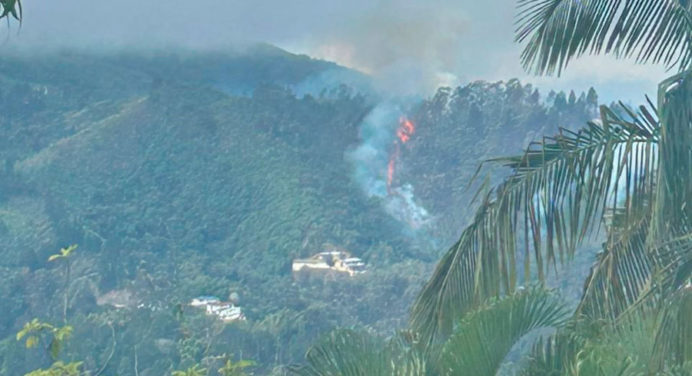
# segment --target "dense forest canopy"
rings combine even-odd
[[[101,366],[115,337],[116,351],[106,369],[123,375],[132,374],[135,354],[140,374],[155,373],[228,352],[257,362],[256,371],[267,372],[277,365],[299,362],[308,345],[320,334],[338,326],[367,326],[384,334],[405,325],[408,309],[440,251],[432,245],[448,242],[469,217],[453,215],[450,210],[473,196],[458,183],[470,178],[477,163],[493,153],[520,148],[515,139],[529,129],[537,135],[557,124],[575,125],[595,116],[596,94],[552,93],[542,96],[534,88],[516,81],[441,89],[434,97],[408,105],[406,115],[416,123],[417,131],[401,153],[400,183],[412,182],[420,204],[428,207],[434,219],[424,230],[412,232],[385,209],[386,199],[366,195],[353,177],[354,167],[347,155],[362,142],[360,123],[380,103],[377,95],[340,85],[329,77],[345,69],[329,63],[292,55],[266,45],[241,53],[171,53],[142,56],[130,54],[92,55],[69,53],[40,57],[6,57],[2,59],[2,151],[2,180],[3,298],[0,331],[3,338],[2,369],[7,373],[28,371],[36,362],[46,362],[45,355],[25,352],[13,336],[33,316],[56,323],[62,320],[65,268],[45,260],[66,244],[80,244],[72,259],[67,319],[79,323],[64,354],[91,369]],[[347,249],[368,263],[368,273],[349,280],[295,282],[291,275],[291,259],[317,253],[326,242]],[[224,296],[236,291],[248,322],[220,325],[187,307],[175,315],[175,307],[203,294]],[[125,296],[126,309],[115,309],[103,302],[116,295]],[[512,122],[514,131],[510,134],[503,128]],[[304,82],[310,83],[312,93],[306,94]]]

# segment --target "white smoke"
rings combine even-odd
[[[361,124],[360,131],[361,144],[354,150],[347,153],[347,159],[354,165],[354,177],[368,197],[378,197],[383,198],[387,196],[386,170],[389,159],[389,153],[401,111],[400,107],[394,103],[385,101],[376,106],[365,118]]]
[[[407,223],[411,229],[416,230],[420,229],[431,222],[431,218],[427,210],[422,206],[416,203],[412,185],[407,183],[399,187],[393,188],[391,193],[386,198],[385,207],[388,213],[398,220]]]
[[[361,144],[355,149],[347,153],[346,157],[354,166],[354,177],[367,196],[380,198],[385,209],[392,217],[406,224],[413,230],[418,230],[431,221],[427,210],[416,202],[412,185],[406,184],[394,187],[387,187],[387,168],[396,138],[396,130],[399,125],[399,120],[403,113],[402,106],[392,100],[381,102],[370,112],[361,124],[360,131]]]

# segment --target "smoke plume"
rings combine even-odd
[[[433,6],[425,2],[408,2],[404,5],[394,1],[378,2],[369,12],[349,15],[348,22],[338,25],[325,34],[315,38],[313,51],[315,55],[353,67],[373,76],[380,87],[398,95],[410,95],[430,92],[440,86],[456,84],[462,56],[459,39],[468,31],[468,20],[459,3],[438,2]]]
[[[360,132],[361,144],[356,148],[347,154],[347,159],[354,165],[354,175],[355,179],[368,197],[377,197],[383,200],[383,206],[388,213],[398,220],[407,224],[410,229],[417,230],[421,228],[430,221],[430,217],[426,209],[417,203],[414,194],[412,185],[404,182],[399,182],[396,175],[401,167],[400,154],[402,145],[415,136],[413,123],[404,117],[403,106],[392,100],[382,102],[370,112],[361,125]]]

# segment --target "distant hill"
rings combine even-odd
[[[268,374],[274,366],[297,361],[315,337],[335,326],[364,325],[388,333],[406,323],[408,307],[433,266],[441,249],[455,236],[470,212],[465,186],[480,159],[520,149],[529,140],[560,125],[574,125],[593,115],[595,98],[555,93],[543,98],[529,86],[514,81],[493,84],[475,83],[458,89],[441,89],[434,97],[406,107],[406,115],[416,123],[416,132],[400,153],[401,168],[394,184],[411,183],[417,199],[435,218],[427,232],[414,233],[388,213],[385,198],[367,196],[354,178],[354,166],[347,156],[364,141],[361,125],[378,103],[366,76],[329,63],[264,45],[237,52],[184,52],[88,54],[68,52],[27,57],[0,57],[0,242],[0,301],[0,349],[0,374],[19,374],[48,361],[45,355],[23,349],[13,337],[23,323],[35,317],[58,323],[62,318],[65,269],[45,260],[65,244],[80,243],[73,260],[69,293],[68,320],[76,326],[75,338],[65,353],[73,359],[83,359],[90,370],[101,367],[114,337],[119,344],[104,374],[132,375],[136,355],[140,374],[159,375],[180,365],[231,352],[259,362],[258,374]],[[354,279],[298,282],[291,278],[291,259],[318,253],[326,242],[341,247],[366,261],[369,271]],[[184,305],[194,296],[210,294],[225,296],[237,292],[248,322],[221,326]],[[113,291],[126,292],[142,303],[139,309],[114,310],[97,304],[98,298]],[[436,238],[439,248],[419,240],[423,236]]]

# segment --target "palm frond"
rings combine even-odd
[[[672,239],[661,247],[657,249],[657,255],[660,260],[661,266],[659,270],[660,277],[658,278],[661,288],[660,294],[667,295],[682,288],[689,286],[692,281],[692,228],[688,228],[688,233],[680,237]]]
[[[411,337],[397,336],[387,342],[366,332],[348,329],[339,329],[332,332],[310,348],[306,355],[306,365],[290,367],[289,369],[294,375],[309,376],[426,376],[426,363],[422,354],[410,341]]]
[[[662,63],[669,67],[678,66],[681,71],[687,68],[692,57],[690,41],[692,30],[692,21],[690,17],[690,5],[689,1],[671,0],[519,0],[518,7],[516,38],[518,42],[526,44],[521,56],[522,63],[526,69],[542,74],[561,73],[571,60],[584,54],[613,54],[619,57],[633,57],[639,62]]]
[[[659,108],[661,112],[661,121],[663,125],[661,135],[661,146],[659,150],[659,181],[657,185],[659,201],[655,213],[652,237],[658,242],[683,235],[689,232],[692,225],[692,185],[690,181],[692,177],[692,70],[674,76],[666,80],[659,85]]]
[[[656,329],[657,321],[656,314],[638,312],[625,320],[618,322],[577,318],[553,335],[537,342],[533,349],[527,365],[522,371],[522,375],[541,375],[600,376],[654,374],[649,372],[654,344],[653,334]]]
[[[692,101],[692,87],[689,72],[683,72],[663,82],[659,94],[659,108],[661,115],[660,139],[657,146],[656,170],[656,184],[643,184],[634,190],[632,199],[640,202],[633,206],[640,208],[640,212],[635,213],[614,208],[608,233],[608,239],[585,285],[584,294],[578,312],[596,318],[616,318],[632,304],[639,306],[642,301],[651,304],[653,298],[665,297],[671,285],[677,288],[684,279],[689,277],[689,271],[683,270],[689,257],[689,241],[685,238],[691,231],[692,207],[686,203],[692,200],[692,185],[688,182],[692,175],[692,112],[689,105]],[[678,273],[676,282],[671,280],[674,272]]]
[[[639,298],[631,304],[623,314],[637,310],[644,306],[649,308],[654,307],[659,307],[662,302],[677,291],[689,285],[692,281],[692,229],[688,228],[688,233],[682,236],[671,239],[665,242],[652,247],[646,251],[651,264],[650,268],[653,272],[650,278],[651,283],[648,283],[643,289],[639,290]]]
[[[583,297],[572,322],[566,328],[535,346],[526,374],[571,374],[612,374],[619,364],[630,374],[657,372],[664,374],[679,374],[673,369],[685,369],[685,363],[691,361],[689,344],[692,339],[691,328],[686,322],[692,314],[692,305],[686,305],[684,293],[688,292],[692,275],[692,233],[650,248],[644,246],[648,220],[638,226],[630,239],[606,249],[597,262],[587,283]],[[614,346],[626,347],[633,343],[628,349],[619,348],[617,356]],[[602,364],[608,364],[607,371],[603,370]]]
[[[613,218],[615,223],[609,227],[608,240],[604,243],[603,250],[598,256],[585,283],[581,301],[577,309],[577,314],[587,316],[593,319],[606,319],[615,320],[630,307],[641,299],[642,294],[652,286],[654,273],[657,267],[657,259],[648,247],[647,241],[650,225],[650,212],[642,218],[635,221],[625,221],[622,215],[614,214]]]
[[[653,354],[657,370],[663,369],[668,361],[681,367],[692,360],[692,321],[689,320],[692,316],[692,286],[688,285],[681,288],[669,296],[663,308],[662,318],[655,337],[655,344]]]
[[[548,269],[572,257],[577,246],[589,233],[600,228],[602,215],[607,208],[616,207],[626,216],[642,213],[653,200],[656,164],[655,146],[658,142],[660,127],[654,114],[642,107],[639,115],[623,106],[624,115],[620,115],[605,107],[601,107],[601,122],[592,122],[576,133],[563,128],[557,136],[534,143],[520,156],[493,160],[511,168],[512,173],[503,183],[485,196],[472,223],[465,229],[456,244],[448,250],[414,304],[411,319],[412,327],[433,343],[449,335],[454,320],[490,297],[513,292],[518,281],[517,260],[523,257],[523,280],[531,280],[533,267],[539,280],[543,280]],[[519,253],[518,240],[523,233],[523,253]]]
[[[565,371],[572,369],[577,362],[577,357],[588,339],[582,336],[581,333],[570,328],[559,332],[546,338],[540,338],[534,345],[528,363],[521,372],[522,376],[542,375],[553,376],[561,376],[569,373]]]
[[[439,366],[441,375],[458,375],[462,374],[481,375],[492,375],[496,374],[505,357],[515,343],[526,334],[537,328],[554,327],[562,325],[570,313],[560,299],[553,293],[540,289],[531,288],[503,298],[490,304],[483,308],[468,315],[462,319],[455,332],[445,344],[440,355]]]
[[[17,20],[21,23],[23,18],[23,12],[21,0],[0,0],[0,19],[5,18],[11,16]]]

